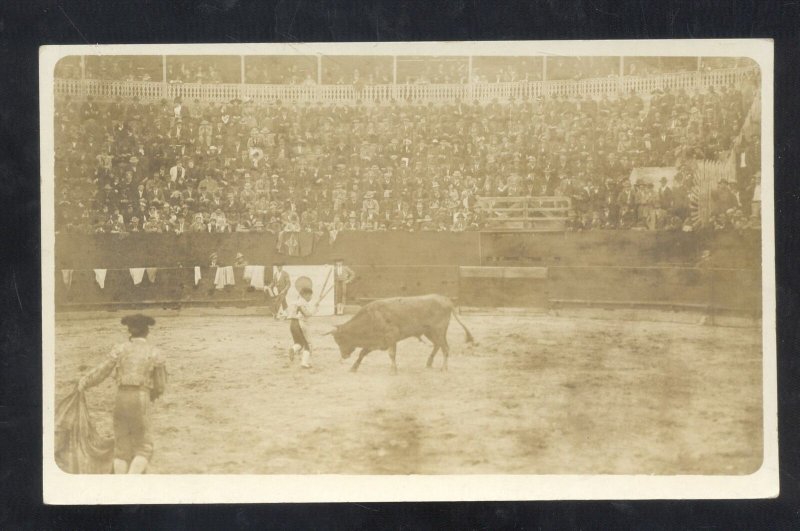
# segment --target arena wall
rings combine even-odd
[[[599,231],[572,233],[343,233],[332,243],[326,238],[315,241],[305,256],[287,256],[276,252],[277,238],[271,234],[138,234],[58,235],[56,239],[56,303],[61,308],[151,304],[266,305],[265,296],[242,280],[243,268],[235,268],[236,284],[219,291],[213,287],[214,268],[208,267],[210,254],[216,251],[221,265],[231,265],[237,252],[243,253],[250,264],[323,264],[341,256],[355,271],[359,279],[348,288],[349,302],[362,302],[378,298],[436,292],[458,299],[460,305],[473,306],[547,307],[569,304],[615,304],[711,307],[741,311],[757,311],[761,301],[760,238],[757,231],[742,233],[692,233]],[[132,267],[157,267],[156,283],[145,280],[135,287],[128,270]],[[95,281],[94,268],[107,269],[104,288]],[[69,287],[63,282],[63,269],[73,270]],[[195,284],[194,266],[201,266],[201,280]]]
[[[250,264],[270,265],[280,261],[290,264],[325,264],[340,256],[350,265],[441,265],[460,266],[495,265],[627,266],[696,265],[705,249],[710,252],[710,266],[729,268],[761,268],[760,232],[752,230],[744,232],[716,232],[697,233],[650,231],[610,231],[535,233],[510,232],[506,233],[478,232],[451,233],[363,232],[343,232],[332,242],[326,237],[315,239],[301,257],[278,253],[276,235],[269,233],[239,233],[225,234],[189,233],[180,235],[135,233],[125,234],[58,234],[55,240],[56,269],[74,269],[149,267],[190,267],[208,265],[210,254],[216,252],[220,265],[232,265],[237,252],[242,252]]]

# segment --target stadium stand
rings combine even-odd
[[[688,230],[697,224],[697,161],[722,161],[735,167],[735,180],[722,180],[714,191],[707,223],[717,229],[746,228],[758,222],[749,214],[759,176],[758,135],[744,133],[757,97],[757,72],[748,67],[677,74],[662,66],[632,62],[626,76],[612,77],[616,58],[564,58],[553,61],[545,82],[534,59],[509,58],[507,63],[463,58],[372,58],[362,64],[353,59],[315,65],[313,58],[292,61],[218,56],[213,58],[184,57],[164,59],[162,83],[148,82],[157,70],[150,61],[123,68],[106,58],[66,62],[57,72],[55,127],[56,231],[61,233],[310,232],[336,234],[349,231],[472,231],[499,228],[509,212],[558,210],[563,230],[617,229]],[[630,182],[631,170],[642,167],[676,167],[669,182]],[[642,71],[659,72],[648,78],[635,77]],[[524,219],[520,228],[537,227]]]

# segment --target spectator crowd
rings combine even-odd
[[[55,119],[56,231],[67,232],[154,232],[309,231],[334,235],[342,231],[462,231],[489,228],[493,217],[491,201],[479,201],[483,197],[564,196],[572,198],[569,228],[575,230],[605,228],[680,229],[691,223],[692,159],[715,159],[735,147],[751,170],[737,174],[737,182],[723,184],[715,197],[714,224],[719,228],[745,225],[757,180],[755,139],[734,146],[753,93],[731,85],[718,89],[657,91],[652,94],[570,98],[558,96],[523,101],[481,103],[461,101],[442,103],[402,102],[339,104],[277,101],[268,105],[236,100],[222,104],[196,100],[144,102],[134,98],[104,102],[57,97]],[[672,182],[630,182],[633,167],[676,166],[680,169]],[[425,75],[450,77],[463,74],[443,64]]]
[[[161,81],[163,75],[161,57],[151,56],[85,56],[86,77],[92,79],[98,79],[120,81]]]
[[[241,79],[240,65],[236,57],[222,56],[169,56],[167,60],[167,81],[171,83],[203,83],[208,84],[231,83],[239,83]]]
[[[466,84],[469,80],[468,59],[464,57],[434,58],[426,57],[397,58],[397,83],[414,84]]]
[[[364,85],[391,84],[393,80],[393,63],[391,57],[380,56],[375,58],[353,57],[326,57],[322,58],[321,80],[323,84],[338,85]]]

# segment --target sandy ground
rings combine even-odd
[[[625,321],[539,315],[498,315],[465,313],[463,318],[479,343],[467,346],[461,328],[453,322],[448,335],[452,350],[449,372],[424,368],[430,347],[410,338],[398,347],[399,375],[391,376],[387,353],[371,352],[355,375],[348,371],[352,359],[342,365],[332,337],[318,335],[346,318],[316,317],[314,368],[309,371],[288,363],[289,325],[256,314],[228,315],[208,310],[165,313],[151,333],[151,341],[161,347],[171,375],[169,391],[153,408],[156,451],[149,471],[156,473],[257,473],[447,474],[456,473],[590,474],[748,474],[760,468],[762,451],[760,329],[705,326],[689,323]],[[68,393],[79,375],[101,361],[114,343],[128,339],[117,314],[98,312],[90,318],[59,318],[56,327],[56,399]],[[110,380],[87,392],[99,431],[110,435],[114,387]]]

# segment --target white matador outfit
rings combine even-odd
[[[301,297],[297,297],[289,306],[287,312],[287,317],[290,322],[290,330],[294,343],[291,349],[290,356],[290,362],[296,354],[301,354],[301,366],[305,368],[311,368],[310,360],[312,345],[311,347],[310,336],[307,324],[307,320],[316,313],[317,306]]]

